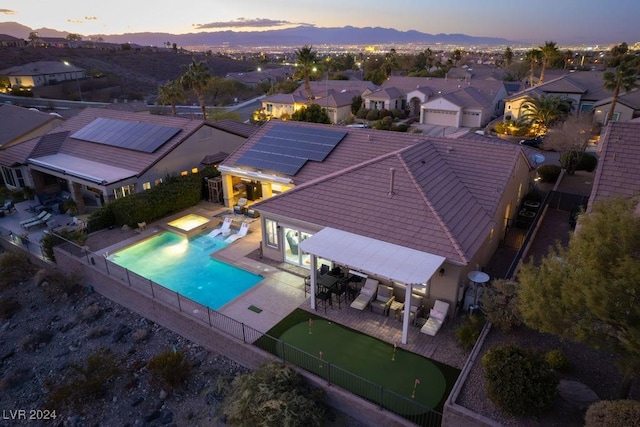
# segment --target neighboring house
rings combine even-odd
[[[274,118],[288,117],[290,118],[292,114],[302,108],[308,106],[308,99],[294,94],[275,94],[266,97],[261,100],[263,110],[269,119]]]
[[[533,98],[550,95],[568,99],[572,101],[572,106],[574,114],[587,113],[593,111],[596,103],[604,99],[611,97],[611,93],[603,88],[604,82],[603,73],[596,71],[576,71],[570,73],[517,93],[510,96],[505,99],[504,121],[517,120],[521,115],[521,107],[524,102],[533,96]]]
[[[11,67],[0,71],[0,77],[4,77],[8,79],[11,86],[24,87],[37,87],[51,84],[55,84],[66,81],[71,81],[86,78],[86,70],[72,65],[67,65],[61,61],[39,61],[23,65]]]
[[[617,197],[630,197],[640,195],[640,118],[626,122],[610,122],[603,130],[598,148],[599,160],[588,205],[587,212],[592,210],[594,203]]]
[[[392,132],[334,127],[309,123],[271,121],[262,127],[220,166],[226,204],[232,206],[249,186],[260,189],[254,209],[260,212],[263,232],[261,248],[264,257],[315,270],[316,262],[333,264],[371,276],[395,288],[402,295],[413,287],[421,288],[429,310],[436,298],[450,302],[452,315],[462,298],[467,273],[487,263],[495,251],[531,182],[531,165],[522,147],[487,138],[480,142],[472,140],[435,138]],[[369,248],[357,247],[362,242],[380,248],[380,269],[363,270],[361,266],[349,264],[344,254],[357,254]],[[404,283],[398,278],[407,276],[389,274],[388,263],[394,261],[421,278],[413,283]],[[417,258],[395,260],[389,255],[399,248]],[[324,249],[305,253],[297,245]]]
[[[365,106],[382,105],[386,108],[408,108],[410,115],[420,115],[420,124],[441,125],[459,127],[483,127],[492,119],[502,114],[503,108],[502,100],[507,96],[507,89],[502,81],[487,79],[476,80],[468,78],[454,79],[447,78],[413,77],[393,76],[384,83],[380,91],[364,95]]]
[[[606,121],[622,122],[631,120],[640,116],[640,89],[636,89],[629,92],[620,94],[617,100],[614,113],[609,121],[608,116],[610,112],[613,97],[609,97],[595,103],[593,107],[594,109],[594,119],[599,123],[604,123]]]
[[[231,153],[246,140],[246,133],[240,134],[225,123],[218,127],[213,123],[176,117],[139,114],[103,109],[87,108],[45,135],[0,151],[0,164],[11,163],[15,168],[27,165],[34,190],[38,193],[54,194],[60,191],[70,191],[81,212],[88,203],[100,205],[104,202],[147,190],[160,184],[167,175],[184,175],[197,172],[202,168],[202,160],[208,155],[221,152]]]
[[[26,46],[27,42],[25,40],[21,39],[5,34],[0,34],[0,47],[21,47]]]
[[[9,104],[0,104],[0,150],[35,137],[43,135],[63,121],[60,115],[40,112],[36,109],[32,109],[16,106]]]

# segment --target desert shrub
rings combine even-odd
[[[471,316],[466,316],[456,328],[455,333],[459,344],[467,351],[471,350],[477,341],[484,325],[484,320],[481,316],[473,315]]]
[[[43,329],[32,332],[26,336],[22,343],[22,349],[29,351],[34,351],[42,345],[46,345],[53,339],[54,333],[47,329]]]
[[[221,415],[226,416],[227,423],[248,426],[319,426],[324,425],[326,410],[324,403],[324,393],[319,389],[313,388],[306,383],[301,376],[292,369],[280,363],[274,362],[268,362],[253,372],[238,376],[231,383],[227,394],[220,409]]]
[[[84,403],[90,400],[96,400],[104,396],[112,379],[121,373],[117,361],[110,349],[100,348],[87,357],[84,364],[70,364],[70,374],[61,378],[60,385],[55,385],[57,378],[50,378],[45,381],[45,386],[49,391],[49,399],[46,406],[49,408],[59,410],[61,406],[68,405],[74,406],[80,409]]]
[[[397,109],[393,109],[392,108],[391,113],[394,119],[402,119],[406,118],[406,114],[404,110]]]
[[[542,182],[551,183],[555,183],[557,180],[561,172],[561,167],[557,165],[547,164],[543,164],[537,168],[537,175],[541,178]]]
[[[561,372],[567,372],[570,368],[570,362],[568,358],[562,350],[556,349],[548,352],[544,356],[546,361],[551,368]]]
[[[585,416],[585,427],[627,427],[639,424],[640,416],[640,402],[632,400],[625,400],[609,401],[603,400],[590,405]]]
[[[538,415],[549,407],[558,394],[558,380],[542,356],[527,349],[511,345],[505,345],[492,348],[483,356],[482,361],[487,390],[490,399],[506,412],[516,415]]]
[[[588,172],[593,172],[597,165],[597,158],[594,154],[586,152],[579,157],[579,152],[575,152],[569,151],[561,154],[560,161],[561,165],[569,165],[573,157],[574,159],[573,161],[575,165],[578,156],[580,160],[573,170],[584,170]]]
[[[35,266],[31,264],[27,256],[22,253],[4,252],[0,254],[0,287],[4,287],[8,285],[20,283],[29,280],[35,271]]]
[[[369,110],[365,108],[361,108],[357,111],[356,116],[359,119],[366,119],[367,113],[368,115]]]
[[[373,121],[375,121],[379,119],[380,118],[379,114],[379,110],[371,109],[373,110],[369,110],[366,114],[366,120]]]
[[[489,286],[485,287],[485,291],[481,297],[481,303],[482,311],[488,321],[501,330],[507,331],[521,324],[517,307],[519,299],[519,286],[516,282],[504,280],[493,280]]]
[[[148,368],[152,376],[152,381],[163,386],[174,388],[184,384],[191,372],[191,367],[182,351],[167,350],[153,357],[148,363]]]
[[[43,291],[47,293],[51,298],[56,298],[62,295],[72,296],[77,295],[84,289],[81,283],[81,277],[75,274],[67,274],[57,269],[47,269],[43,272],[39,272],[38,278],[41,282]]]
[[[12,297],[0,297],[0,319],[5,320],[9,319],[20,310],[22,306],[19,301]]]
[[[392,131],[399,132],[407,132],[409,128],[410,127],[406,124],[402,123],[397,125],[391,126],[390,130]]]
[[[385,117],[389,117],[393,119],[391,111],[390,111],[386,109],[383,109],[379,110],[379,119],[384,119]]]

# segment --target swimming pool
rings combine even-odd
[[[172,232],[167,231],[108,255],[108,259],[123,267],[214,310],[218,309],[261,281],[263,277],[226,263],[211,258],[210,254],[228,245],[222,240],[202,235],[190,239]]]

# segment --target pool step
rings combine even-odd
[[[207,236],[201,236],[190,240],[190,244],[202,249],[210,249],[216,246],[216,243],[221,242]]]

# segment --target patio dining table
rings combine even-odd
[[[325,292],[330,292],[337,283],[338,283],[339,279],[338,277],[327,274],[324,274],[319,277],[317,281],[320,288],[324,288]]]

